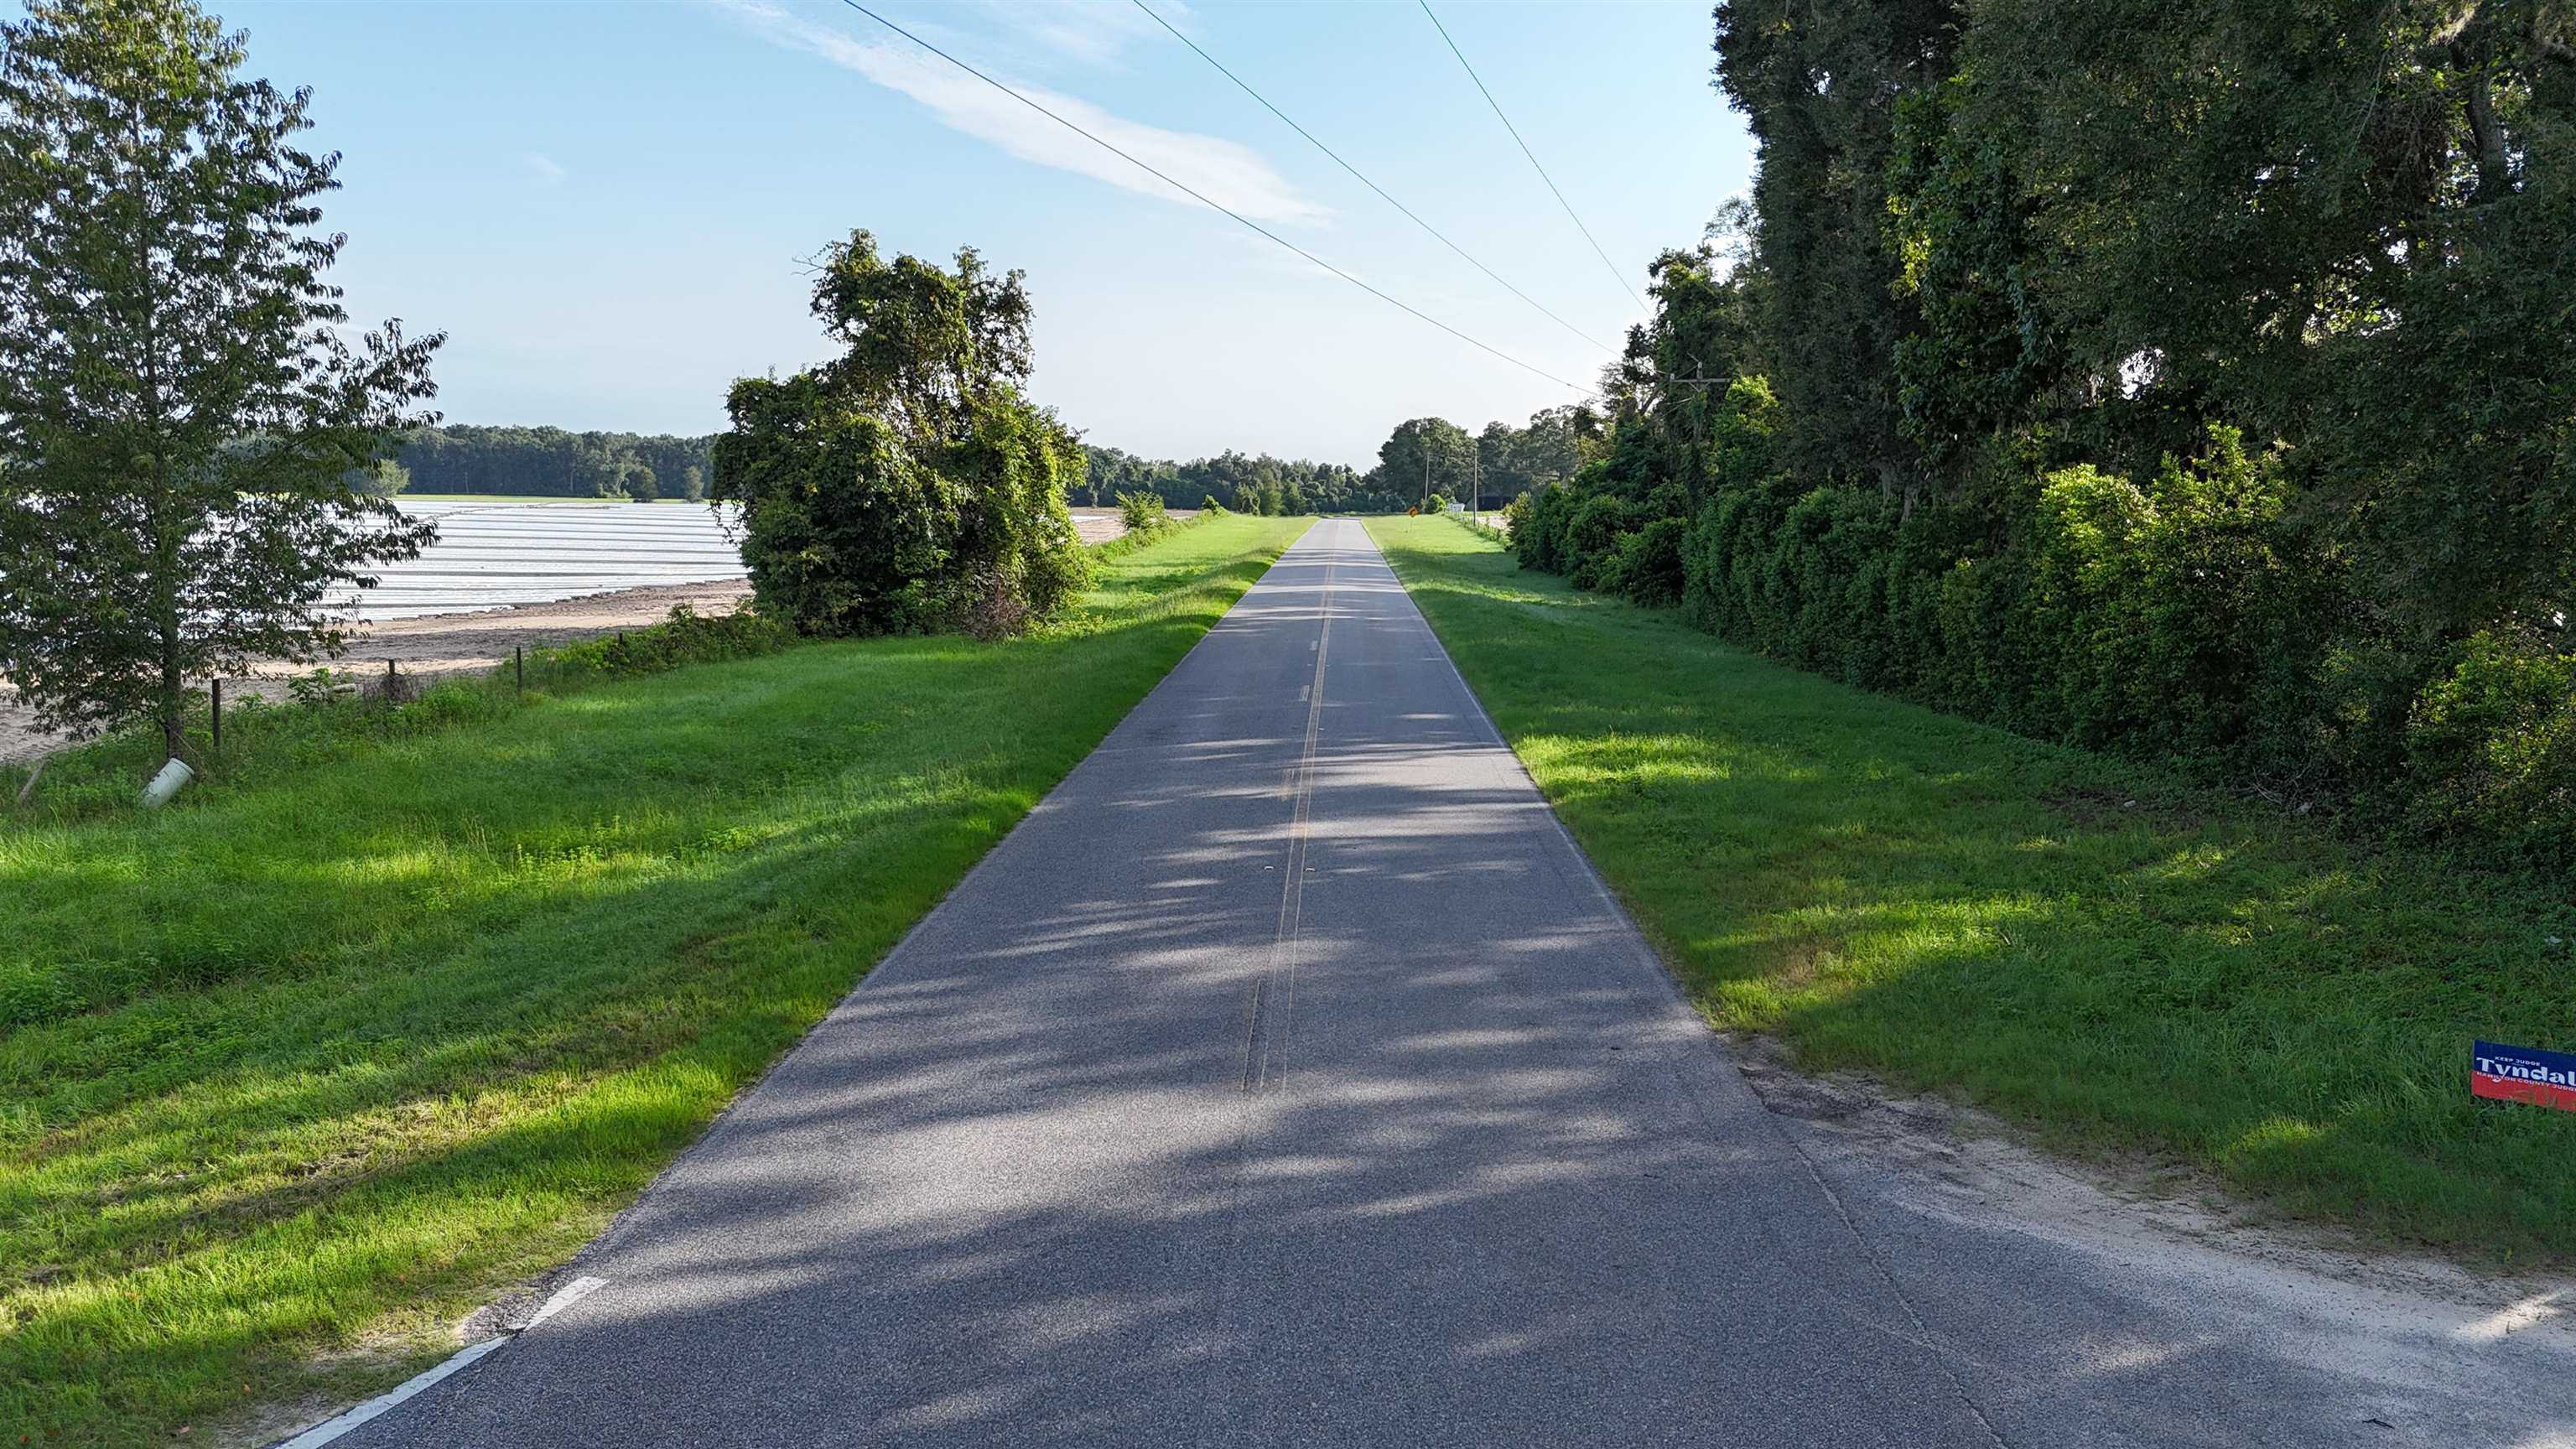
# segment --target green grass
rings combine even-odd
[[[396,737],[340,743],[314,757],[234,764],[170,808],[0,825],[0,969],[77,979],[102,1006],[0,1036],[0,1443],[163,1444],[184,1424],[204,1439],[254,1405],[369,1393],[453,1349],[452,1324],[502,1287],[566,1258],[831,1004],[1157,681],[1308,521],[1230,517],[1107,561],[1082,618],[1043,637],[990,645],[942,636],[821,645],[611,684]]]
[[[2466,1058],[2472,1037],[2576,1048],[2576,964],[2576,912],[2563,885],[2462,872],[2100,757],[2031,741],[1771,664],[1688,628],[1674,615],[1576,593],[1453,520],[1374,520],[1369,527],[1545,794],[1715,1025],[1775,1033],[1812,1069],[1865,1068],[1907,1088],[1936,1088],[1996,1111],[2064,1150],[2150,1153],[2208,1170],[2255,1202],[2390,1241],[2433,1245],[2473,1261],[2556,1267],[2576,1258],[2576,1115],[2469,1099]]]

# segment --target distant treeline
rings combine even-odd
[[[710,475],[712,437],[651,436],[611,432],[573,432],[551,427],[487,426],[441,426],[416,430],[406,436],[390,483],[405,492],[567,497],[677,498],[695,500],[704,497]]]
[[[1365,477],[1346,465],[1248,455],[1233,451],[1184,463],[1139,457],[1119,449],[1086,445],[1088,467],[1085,481],[1071,490],[1070,502],[1083,506],[1112,506],[1120,493],[1145,492],[1157,495],[1173,508],[1198,508],[1210,499],[1235,512],[1262,514],[1401,511],[1406,503],[1371,485]]]
[[[1493,420],[1475,435],[1441,417],[1414,418],[1397,425],[1379,451],[1379,465],[1367,476],[1371,485],[1395,499],[1398,510],[1428,502],[1475,500],[1480,507],[1499,508],[1529,491],[1565,481],[1605,447],[1604,418],[1584,406],[1564,406],[1533,413],[1524,428]]]
[[[1344,465],[1233,452],[1184,463],[1147,459],[1113,448],[1089,446],[1087,481],[1073,490],[1072,503],[1108,507],[1124,492],[1152,492],[1174,508],[1197,508],[1210,499],[1238,513],[1399,513],[1432,500],[1464,500],[1475,489],[1483,506],[1498,508],[1530,489],[1565,480],[1602,446],[1602,419],[1582,408],[1562,407],[1534,414],[1525,428],[1495,421],[1475,435],[1442,418],[1416,418],[1398,425],[1379,451],[1379,464],[1365,473]]]
[[[553,427],[438,426],[409,433],[387,483],[403,492],[558,497],[703,498],[712,478],[712,437],[651,436],[610,432],[572,432]],[[1195,509],[1211,498],[1236,512],[1277,514],[1399,511],[1416,501],[1413,493],[1383,486],[1346,465],[1228,453],[1187,462],[1147,459],[1116,448],[1088,447],[1086,480],[1069,489],[1068,502],[1078,506],[1113,507],[1122,492],[1153,492],[1172,508]]]
[[[1175,509],[1197,509],[1210,499],[1235,512],[1272,514],[1401,512],[1432,495],[1462,500],[1479,477],[1485,506],[1498,507],[1530,488],[1565,479],[1600,443],[1599,420],[1576,408],[1562,408],[1534,415],[1525,429],[1496,421],[1476,435],[1437,417],[1401,424],[1380,451],[1379,465],[1365,472],[1343,464],[1232,452],[1185,462],[1145,458],[1114,447],[1088,446],[1085,478],[1067,491],[1069,504],[1109,508],[1121,493],[1150,492]],[[383,471],[382,487],[407,493],[696,500],[705,497],[713,477],[713,438],[570,431],[552,427],[454,425],[418,429],[406,435],[396,466]]]

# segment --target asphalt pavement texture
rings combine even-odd
[[[339,1442],[353,1449],[808,1445],[1935,1446],[2554,1444],[2576,1421],[2564,1360],[2502,1344],[2436,1367],[2443,1394],[2424,1399],[2425,1365],[2318,1350],[2334,1333],[2057,1242],[1921,1212],[1865,1168],[1804,1152],[1693,1013],[1499,739],[1359,523],[1327,519],[1307,534],[1118,728],[806,1040],[679,1159],[577,1266],[607,1286]]]

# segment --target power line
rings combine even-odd
[[[1625,276],[1611,260],[1541,164],[1431,9],[1426,0],[1417,0],[1428,17],[1529,161],[1606,267],[1641,308],[1647,306]]]
[[[1099,137],[1034,100],[933,45],[854,0],[842,0],[845,5],[1151,175],[1319,267],[1432,326],[1511,365],[1587,396],[1594,391],[1556,376],[1466,334],[1337,267]]]
[[[1290,117],[1141,0],[1132,0],[1133,4],[1285,124],[1415,224],[1507,290],[1576,337],[1608,353],[1618,351],[1579,329],[1494,271],[1412,211]]]

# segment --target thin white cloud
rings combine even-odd
[[[915,100],[952,128],[995,145],[1015,157],[1185,205],[1197,205],[1187,196],[977,78],[904,42],[875,43],[800,17],[763,0],[708,0],[771,42],[823,58]],[[1301,194],[1252,149],[1216,137],[1166,130],[1121,118],[1075,97],[1016,84],[1013,88],[1073,124],[1228,208],[1263,221],[1322,223],[1334,214],[1330,208]]]
[[[943,48],[969,46],[980,67],[985,59],[1022,73],[1085,69],[1123,70],[1127,51],[1136,44],[1170,44],[1167,32],[1129,0],[946,0],[934,14],[901,16],[906,28]],[[1176,0],[1151,0],[1156,13],[1187,33],[1200,28],[1196,13]]]
[[[542,186],[550,188],[558,186],[565,180],[568,173],[563,166],[544,154],[532,151],[522,154],[521,163],[528,174]]]
[[[1043,50],[1081,63],[1104,64],[1118,60],[1127,46],[1137,40],[1162,40],[1165,33],[1153,19],[1125,0],[984,0],[985,8],[997,11],[1013,29],[1024,29]],[[1171,0],[1154,0],[1158,12],[1181,29],[1191,29],[1195,18],[1187,5]]]

